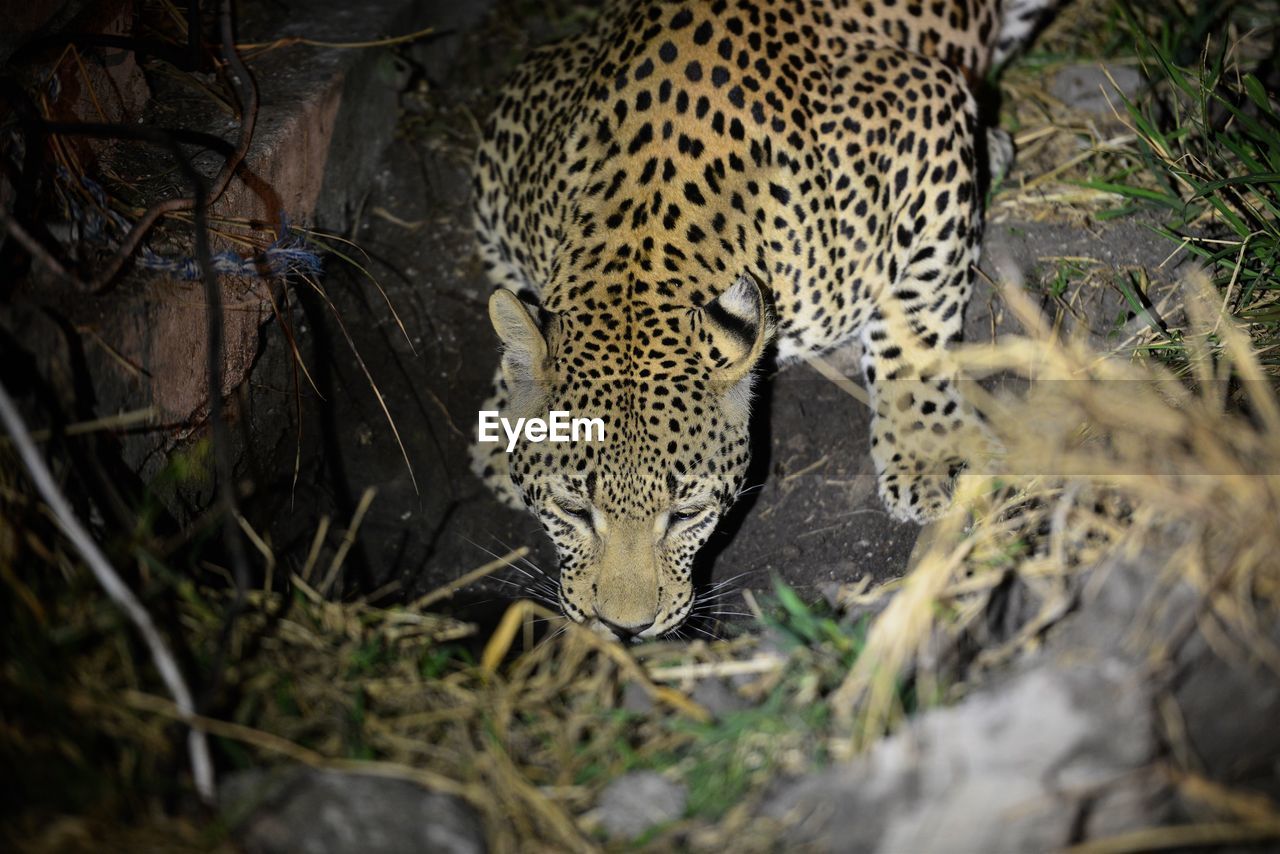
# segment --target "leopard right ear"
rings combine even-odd
[[[760,359],[773,333],[773,324],[766,297],[753,277],[744,273],[728,289],[702,308],[704,345],[714,366],[713,381],[722,388],[731,388],[750,376]]]
[[[521,413],[535,410],[550,387],[551,360],[548,345],[542,329],[535,319],[539,309],[524,302],[508,289],[498,289],[491,296],[489,302],[489,315],[493,326],[502,344],[502,370],[511,398],[511,411]]]

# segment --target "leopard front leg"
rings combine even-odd
[[[881,498],[894,517],[922,522],[938,517],[949,508],[952,479],[959,469],[992,447],[980,415],[962,397],[945,347],[959,338],[979,255],[980,211],[976,188],[974,148],[976,131],[970,99],[958,97],[950,101],[958,115],[949,151],[939,146],[943,168],[929,167],[945,180],[923,182],[906,195],[888,230],[895,238],[885,270],[887,282],[876,292],[871,317],[861,331],[863,350],[862,366],[872,400],[871,448]]]
[[[870,444],[882,501],[895,518],[924,522],[944,514],[949,507],[952,478],[972,457],[987,448],[989,439],[978,414],[962,397],[941,348],[958,334],[965,290],[955,281],[943,304],[955,311],[956,322],[942,319],[940,311],[919,319],[902,314],[886,317],[877,311],[864,329],[862,367],[871,393],[872,415]]]

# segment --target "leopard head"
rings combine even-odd
[[[754,372],[772,332],[766,297],[754,279],[744,274],[713,300],[697,307],[637,305],[558,313],[530,306],[505,289],[493,293],[489,314],[503,347],[502,365],[510,402],[505,418],[548,417],[554,410],[604,421],[601,441],[534,442],[522,435],[511,452],[509,469],[513,483],[556,546],[560,567],[560,605],[568,618],[626,639],[659,637],[681,626],[694,607],[693,559],[741,491],[750,459],[749,422]]]

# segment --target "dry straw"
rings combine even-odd
[[[858,725],[863,742],[880,734],[898,715],[895,684],[910,674],[928,682],[931,663],[945,659],[945,649],[971,629],[998,585],[1013,571],[1036,593],[1041,611],[1012,643],[1025,646],[1074,606],[1067,578],[1120,548],[1140,552],[1145,541],[1173,529],[1185,534],[1185,544],[1159,572],[1194,583],[1201,592],[1200,609],[1187,619],[1211,620],[1235,641],[1232,650],[1280,672],[1280,656],[1263,630],[1274,618],[1280,592],[1280,537],[1273,520],[1280,516],[1280,409],[1243,332],[1219,311],[1205,278],[1196,274],[1185,286],[1195,384],[1185,383],[1151,364],[1101,358],[1082,341],[1046,339],[1039,314],[1022,292],[1006,291],[1005,300],[1035,337],[1007,337],[995,346],[961,349],[955,358],[970,377],[1004,371],[1035,382],[1023,397],[970,387],[970,396],[989,417],[1003,450],[959,479],[957,501],[969,511],[946,518],[901,587],[882,591],[889,604],[872,625],[866,650],[841,687],[835,707]],[[1220,357],[1213,358],[1206,339],[1212,333],[1222,340]],[[982,660],[999,661],[1007,656],[1000,650],[984,650]],[[857,592],[860,603],[876,600],[877,592]]]
[[[1280,408],[1245,336],[1198,275],[1183,287],[1190,377],[1177,378],[1157,366],[1101,355],[1081,339],[1055,333],[1018,289],[1002,295],[1026,334],[955,351],[955,369],[986,383],[965,386],[987,417],[997,450],[959,477],[956,500],[963,509],[934,526],[905,578],[878,587],[850,586],[840,597],[847,607],[873,613],[862,652],[842,671],[823,645],[783,649],[768,635],[624,649],[529,602],[516,602],[486,638],[473,626],[424,608],[445,603],[461,588],[526,557],[518,548],[406,606],[379,607],[366,600],[334,602],[319,589],[341,590],[342,554],[321,564],[329,522],[324,520],[305,564],[291,575],[292,595],[254,591],[230,641],[237,706],[219,719],[186,715],[154,693],[124,645],[105,644],[80,660],[69,703],[85,726],[118,741],[130,767],[144,768],[169,751],[168,725],[177,717],[250,751],[255,763],[284,760],[346,772],[396,777],[459,796],[476,808],[494,850],[592,850],[600,844],[594,806],[604,784],[629,768],[653,767],[702,787],[708,755],[725,755],[726,769],[745,772],[723,808],[695,814],[654,833],[648,847],[714,850],[748,838],[765,850],[782,828],[758,816],[761,798],[779,769],[800,773],[826,758],[847,756],[896,726],[907,712],[901,686],[914,685],[915,703],[940,702],[966,690],[985,672],[1034,647],[1072,609],[1088,606],[1090,570],[1110,554],[1143,555],[1154,542],[1177,547],[1150,572],[1164,583],[1189,585],[1198,593],[1168,638],[1204,637],[1220,655],[1280,672],[1280,654],[1269,635],[1280,605]],[[1191,782],[1182,788],[1217,807],[1217,823],[1112,840],[1096,850],[1129,850],[1154,841],[1269,838],[1275,819],[1268,805],[1225,808],[1245,801]],[[182,623],[192,649],[212,649],[221,630],[224,593],[190,591],[182,598]],[[708,680],[771,708],[746,729],[713,715],[691,696]],[[994,596],[1014,578],[1031,604],[1024,622],[994,641],[982,628]],[[1156,671],[1178,651],[1143,632],[1153,615],[1135,625],[1134,640]],[[58,611],[68,626],[101,626],[101,606],[84,601]],[[279,567],[264,537],[251,537],[266,566]],[[798,718],[797,710],[829,708],[825,719]],[[768,728],[769,714],[792,725]]]
[[[66,704],[80,725],[120,744],[120,768],[104,769],[128,785],[172,750],[171,723],[182,718],[229,744],[240,744],[253,764],[282,761],[406,780],[457,795],[475,807],[494,851],[574,851],[601,848],[594,808],[603,785],[627,769],[650,766],[690,782],[706,754],[723,746],[751,770],[730,809],[682,818],[638,846],[652,850],[768,850],[780,828],[757,815],[764,792],[780,768],[799,773],[862,748],[902,722],[907,710],[901,687],[912,683],[917,703],[944,701],[969,689],[984,673],[1035,646],[1104,579],[1088,573],[1110,554],[1140,555],[1178,530],[1176,549],[1150,571],[1167,584],[1188,583],[1198,594],[1172,638],[1200,635],[1227,659],[1253,662],[1280,676],[1280,655],[1271,636],[1280,601],[1280,406],[1244,332],[1224,313],[1225,300],[1194,275],[1183,289],[1188,376],[1100,352],[1046,324],[1022,292],[1006,289],[1002,297],[1026,331],[991,346],[959,349],[954,368],[985,384],[966,387],[986,415],[1000,449],[959,478],[955,495],[962,510],[934,526],[905,577],[877,587],[849,586],[839,597],[848,609],[872,612],[865,647],[849,667],[834,670],[823,649],[779,649],[772,636],[650,645],[629,651],[563,622],[534,603],[517,602],[488,636],[458,619],[424,610],[447,602],[462,584],[451,584],[406,606],[386,607],[324,596],[342,589],[343,555],[322,561],[331,523],[323,519],[304,565],[291,574],[291,594],[255,591],[231,641],[235,706],[216,719],[185,714],[157,692],[157,679],[138,667],[121,635],[80,657]],[[1099,164],[1118,162],[1131,142],[1129,129],[1065,109],[1043,90],[1043,66],[1007,74],[1003,84],[1017,112],[1021,169],[993,200],[994,216],[1079,218],[1115,203],[1116,196],[1080,185]],[[1128,834],[1081,850],[1106,851],[1273,840],[1280,834],[1275,807],[1214,786],[1181,767],[1174,776],[1183,796],[1209,806],[1214,822]],[[832,714],[821,722],[739,736],[692,697],[710,681],[753,701],[778,697],[777,715],[822,706]],[[222,593],[184,589],[180,620],[192,650],[210,650],[222,628]],[[1066,55],[1104,28],[1104,2],[1070,3],[1040,45]],[[32,615],[55,611],[67,631],[101,631],[102,602],[43,603],[11,573],[2,579]],[[1029,594],[1029,618],[995,642],[982,629],[994,596],[1013,578]],[[1134,640],[1157,669],[1177,652],[1143,632],[1154,616],[1135,627]],[[525,556],[517,550],[458,578],[473,582]],[[281,571],[266,539],[252,536],[265,566]],[[201,838],[166,819],[163,838]],[[84,836],[101,844],[120,829],[95,826]],[[1033,381],[1027,386],[991,380],[1010,376]]]

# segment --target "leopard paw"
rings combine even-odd
[[[884,505],[895,519],[923,524],[943,516],[952,508],[953,477],[949,474],[920,473],[908,471],[897,467],[892,467],[880,473],[877,479],[879,494]]]

